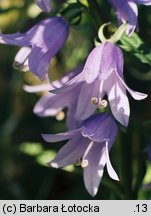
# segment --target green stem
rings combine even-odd
[[[101,13],[100,9],[101,10],[99,5],[96,0],[91,1],[93,0],[86,0],[88,1],[90,14],[91,14],[90,17],[90,19],[92,15],[92,19],[91,19],[93,23],[93,24],[96,28],[97,31],[102,22],[101,17]]]
[[[131,138],[132,136],[130,128],[128,128],[126,133],[121,132],[121,138],[120,142],[121,146],[121,164],[122,170],[121,170],[123,186],[124,191],[125,199],[133,199],[132,186],[132,148],[131,143],[132,145]]]
[[[140,187],[141,187],[142,183],[143,180],[146,173],[146,159],[144,154],[143,156],[144,147],[144,143],[145,137],[141,134],[140,134],[140,131],[143,131],[143,128],[139,128],[141,129],[138,132],[140,135],[140,142],[138,146],[137,157],[137,163],[136,168],[137,166],[137,173],[135,175],[135,181],[133,185],[133,196],[137,199]]]

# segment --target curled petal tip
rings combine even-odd
[[[137,92],[133,91],[133,93],[131,90],[131,93],[128,89],[129,92],[135,100],[142,100],[148,97],[148,95],[144,93]]]
[[[59,168],[59,165],[58,164],[54,162],[50,162],[49,165],[50,166],[54,168]]]

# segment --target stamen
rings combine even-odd
[[[65,113],[62,111],[59,112],[55,115],[57,116],[55,116],[58,121],[62,121],[65,117]]]
[[[91,103],[94,105],[98,105],[99,103],[99,99],[96,97],[92,97],[91,99]]]
[[[76,160],[74,164],[77,166],[80,166],[81,164],[81,159],[80,158]]]

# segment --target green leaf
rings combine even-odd
[[[32,156],[36,156],[42,153],[43,149],[43,148],[41,143],[30,143],[28,142],[26,143],[27,142],[23,143],[20,145],[20,151],[24,153]]]
[[[36,160],[40,165],[47,166],[47,163],[55,157],[56,153],[54,150],[46,150],[44,151],[39,155],[36,157]]]
[[[121,46],[125,51],[130,52],[143,63],[145,63],[151,65],[151,50],[148,46],[148,45],[144,43],[140,37],[135,33],[130,37],[129,37],[125,35],[123,35],[123,36],[120,41],[121,41]]]

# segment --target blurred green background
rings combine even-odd
[[[35,85],[41,82],[30,72],[20,72],[12,68],[14,58],[19,48],[5,45],[1,45],[0,48],[0,199],[92,199],[87,192],[84,186],[82,175],[82,169],[73,165],[62,170],[50,168],[46,165],[55,155],[57,151],[64,143],[57,143],[53,144],[45,143],[40,134],[43,133],[56,133],[66,130],[65,119],[59,122],[54,118],[41,118],[33,114],[33,107],[42,94],[32,94],[26,93],[23,89],[23,84]],[[151,26],[151,7],[139,7],[139,37],[136,35],[130,39],[121,40],[120,45],[123,46],[125,62],[124,71],[125,80],[132,89],[150,94],[145,101],[135,101],[129,96],[131,111],[131,117],[129,127],[126,129],[119,126],[119,135],[115,144],[111,152],[111,160],[120,178],[120,182],[116,182],[110,179],[105,170],[105,175],[104,175],[97,195],[94,199],[151,199],[151,164],[147,158],[147,151],[151,133]],[[64,73],[72,69],[80,64],[84,61],[90,50],[94,45],[94,37],[97,41],[97,33],[99,26],[105,22],[112,21],[112,27],[106,31],[107,35],[111,34],[116,25],[116,16],[107,1],[101,0],[94,1],[80,0],[71,0],[66,3],[66,1],[54,0],[51,14],[45,14],[35,5],[33,0],[0,0],[0,28],[2,33],[14,33],[18,31],[24,32],[32,26],[42,19],[51,15],[62,15],[70,23],[70,35],[67,42],[61,51],[52,62],[50,70],[50,75],[52,79],[58,78]]]

